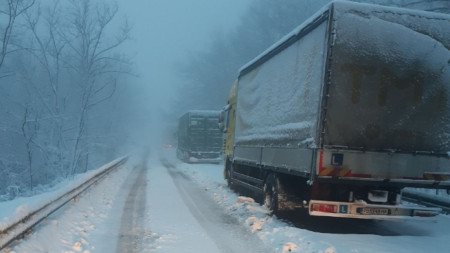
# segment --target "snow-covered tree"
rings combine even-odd
[[[121,52],[121,46],[128,38],[129,28],[126,21],[121,22],[117,19],[118,7],[114,2],[99,0],[53,0],[37,2],[22,12],[20,18],[15,20],[17,27],[13,52],[9,51],[8,60],[5,69],[14,71],[14,75],[7,75],[0,79],[0,143],[0,196],[5,193],[9,196],[26,193],[34,190],[37,185],[50,183],[60,177],[65,177],[94,168],[116,157],[115,147],[120,147],[119,143],[124,143],[123,121],[117,118],[117,112],[122,116],[127,114],[127,100],[123,96],[127,88],[123,84],[125,79],[123,74],[130,72],[130,63]],[[0,20],[0,26],[6,23]],[[119,88],[122,93],[115,93]],[[123,27],[117,28],[117,23]]]
[[[0,65],[0,70],[1,70],[4,63],[6,57],[11,51],[10,46],[12,39],[13,35],[13,31],[16,23],[17,18],[23,14],[27,10],[33,6],[35,0],[4,0],[0,2]],[[0,78],[6,74],[0,74]]]

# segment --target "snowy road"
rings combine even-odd
[[[116,251],[117,253],[130,252],[140,252],[143,248],[143,242],[145,234],[145,224],[141,221],[145,220],[146,199],[147,171],[147,166],[141,165],[134,169],[128,176],[122,188],[123,189],[129,189],[128,195],[126,198],[121,219],[119,235],[117,241],[118,242]]]
[[[266,209],[246,198],[242,198],[228,188],[222,176],[222,165],[198,164],[186,164],[179,161],[167,150],[162,159],[156,155],[148,161],[140,161],[128,165],[114,173],[79,198],[48,218],[21,241],[17,242],[6,252],[14,253],[37,253],[52,252],[75,253],[110,252],[123,253],[128,252],[145,253],[149,252],[164,253],[243,252],[305,252],[309,253],[364,252],[449,252],[450,217],[442,214],[432,221],[406,221],[400,222],[348,220],[316,218],[288,213],[277,217],[268,215]]]
[[[173,180],[183,201],[200,226],[216,246],[218,250],[201,252],[222,252],[227,253],[250,252],[273,252],[265,247],[262,241],[245,229],[239,221],[224,211],[206,192],[193,182],[186,175],[182,173],[168,161],[164,161],[163,164],[168,169],[169,173]],[[197,250],[206,250],[201,248]]]

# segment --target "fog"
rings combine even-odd
[[[32,195],[61,180],[95,168],[117,157],[159,147],[164,143],[176,143],[175,130],[178,118],[188,110],[218,110],[225,105],[232,84],[241,66],[255,57],[326,4],[329,0],[149,0],[114,1],[110,0],[1,0],[0,5],[0,171],[0,201],[10,200],[18,196]],[[449,1],[385,0],[361,1],[373,2],[449,13]]]
[[[177,105],[178,100],[190,100],[189,97],[184,97],[177,91],[178,87],[186,85],[186,81],[179,73],[181,63],[189,61],[189,57],[210,47],[212,42],[213,36],[217,33],[225,34],[233,30],[239,22],[239,18],[248,7],[250,0],[232,0],[228,1],[216,0],[198,0],[192,1],[174,0],[170,1],[158,0],[133,0],[120,3],[122,14],[126,16],[133,28],[131,39],[127,44],[126,50],[132,55],[134,60],[136,77],[129,80],[138,87],[137,100],[142,101],[136,114],[141,114],[142,126],[148,126],[138,130],[151,142],[160,136],[161,127],[174,125],[182,110]],[[151,130],[147,129],[151,124]]]

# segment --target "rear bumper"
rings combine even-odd
[[[223,159],[222,157],[212,158],[203,158],[189,157],[189,163],[219,163],[223,161]]]
[[[433,217],[439,214],[443,210],[439,208],[415,207],[404,206],[400,205],[389,205],[369,204],[363,201],[355,202],[340,202],[316,200],[311,200],[308,207],[309,214],[312,216],[321,216],[347,218],[367,219],[388,220],[395,220],[416,219]]]
[[[177,157],[181,160],[185,162],[192,163],[219,163],[223,161],[223,156],[221,152],[216,152],[204,151],[206,152],[187,150],[178,148],[177,151]]]

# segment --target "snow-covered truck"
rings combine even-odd
[[[230,185],[245,187],[257,194],[269,209],[275,211],[287,208],[307,207],[309,215],[374,219],[401,219],[405,217],[421,217],[436,216],[437,208],[407,206],[401,203],[401,190],[406,187],[449,189],[450,183],[450,15],[350,2],[335,1],[325,7],[274,45],[240,69],[237,80],[232,88],[228,103],[221,113],[220,127],[226,133],[224,147],[225,157],[224,176]]]
[[[218,126],[218,122],[220,111],[200,110],[194,110],[185,113],[185,114],[179,118],[177,134],[178,138],[177,157],[182,161],[194,163],[194,162],[209,163],[219,163],[222,159],[222,147],[223,135]]]

